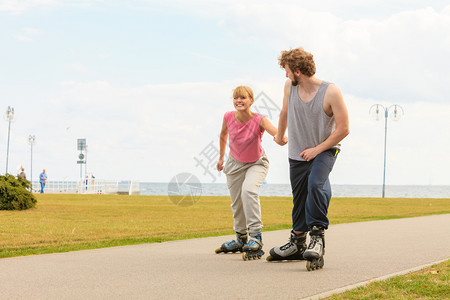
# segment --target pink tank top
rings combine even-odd
[[[249,163],[257,161],[264,153],[261,143],[264,129],[260,129],[260,122],[263,117],[256,112],[251,119],[244,123],[239,123],[234,116],[235,111],[231,111],[224,114],[224,120],[227,126],[229,135],[229,142],[230,154],[239,161],[245,163]]]

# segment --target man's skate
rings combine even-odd
[[[248,241],[243,247],[243,252],[242,257],[244,261],[254,259],[259,259],[264,255],[264,251],[262,249],[263,244],[262,241],[262,235],[263,234],[260,233],[256,234],[250,234],[250,237]]]
[[[304,257],[307,261],[306,267],[308,271],[310,271],[323,268],[324,264],[325,245],[324,233],[324,229],[314,225],[310,232],[310,243],[308,247],[304,253]]]
[[[230,252],[234,253],[238,251],[240,252],[244,251],[242,249],[245,244],[246,244],[247,240],[247,234],[243,234],[236,232],[236,239],[229,242],[226,242],[221,245],[222,246],[214,251],[217,253],[226,253]]]
[[[265,259],[269,262],[273,261],[292,260],[303,260],[303,254],[307,246],[306,243],[306,233],[301,233],[303,234],[296,235],[292,229],[290,236],[289,242],[283,246],[277,247],[272,248],[269,253],[270,255]]]

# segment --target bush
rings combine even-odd
[[[27,180],[19,177],[17,178],[11,175],[7,174],[4,176],[0,176],[0,210],[22,210],[31,208],[36,206],[37,201],[33,194],[30,192],[31,188],[31,183]]]

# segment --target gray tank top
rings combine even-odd
[[[301,100],[298,94],[297,86],[291,86],[288,108],[288,155],[290,159],[301,161],[306,161],[300,155],[305,149],[314,147],[320,144],[327,139],[336,128],[334,117],[327,116],[323,109],[323,102],[325,93],[330,82],[322,81],[318,91],[312,100],[306,103]],[[340,144],[333,147],[340,148]]]

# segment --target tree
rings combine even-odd
[[[19,177],[17,178],[11,175],[7,174],[0,177],[0,210],[23,210],[31,208],[36,206],[37,200],[31,192],[31,183],[27,180]]]

